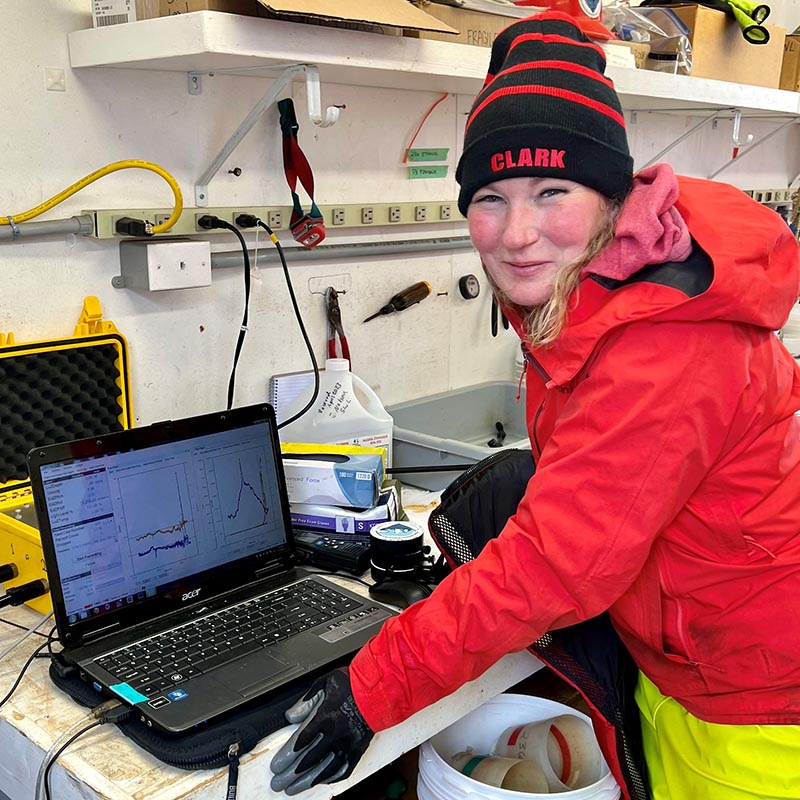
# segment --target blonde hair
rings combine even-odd
[[[623,202],[608,199],[600,226],[579,258],[560,269],[555,278],[551,295],[544,303],[531,307],[521,306],[515,303],[496,285],[488,271],[484,268],[495,295],[504,305],[517,312],[521,318],[525,335],[524,342],[531,347],[539,347],[551,344],[558,338],[565,324],[571,300],[577,301],[577,292],[582,270],[613,240],[615,223]]]

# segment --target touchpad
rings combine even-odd
[[[303,672],[302,666],[294,665],[287,665],[268,655],[263,650],[239,659],[227,665],[223,675],[216,676],[232,689],[246,696],[257,693],[270,686],[294,676]]]

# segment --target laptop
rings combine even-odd
[[[274,410],[266,403],[32,449],[27,458],[57,628],[64,656],[87,683],[135,708],[144,722],[169,733],[182,733],[289,684],[348,660],[395,611],[362,597],[321,576],[298,568]]]

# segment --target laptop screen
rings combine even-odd
[[[291,549],[284,484],[273,417],[237,424],[237,412],[226,413],[117,433],[68,448],[70,452],[46,458],[48,447],[37,452],[42,459],[35,482],[43,496],[43,509],[36,498],[37,515],[46,517],[46,537],[57,572],[57,586],[50,585],[59,621],[81,635],[119,621],[130,625],[157,614],[202,601],[255,577],[269,563]]]

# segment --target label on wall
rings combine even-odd
[[[416,166],[408,167],[408,179],[414,179],[441,178],[447,177],[448,165],[431,165],[429,166]]]
[[[413,148],[408,151],[407,157],[407,161],[412,162],[435,162],[446,161],[448,156],[449,148],[430,148],[426,149],[420,148]]]

